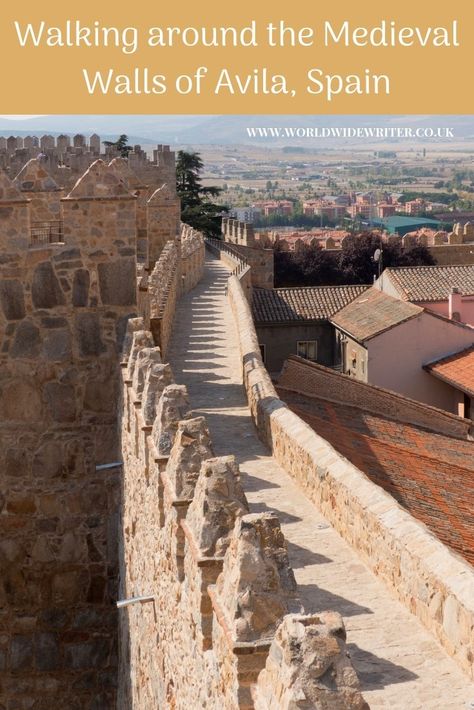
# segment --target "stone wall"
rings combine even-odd
[[[195,287],[202,277],[204,269],[205,250],[203,235],[183,223],[180,238],[170,239],[162,249],[159,257],[150,274],[143,264],[138,270],[138,311],[143,318],[146,326],[152,332],[155,345],[161,348],[161,354],[165,357],[172,330],[176,303],[178,297]]]
[[[0,167],[13,179],[30,160],[39,158],[42,166],[61,188],[69,192],[77,180],[98,157],[107,162],[115,159],[122,160],[115,147],[102,145],[100,137],[95,134],[88,139],[80,134],[73,137],[66,135],[57,136],[56,140],[53,136],[28,136],[23,139],[11,136],[7,139],[0,136]],[[127,163],[142,185],[159,186],[168,183],[175,192],[175,153],[170,150],[170,145],[160,145],[153,152],[153,159],[149,158],[145,150],[139,145],[134,145],[128,154]]]
[[[250,265],[242,255],[230,245],[217,239],[206,238],[206,245],[210,252],[217,256],[233,275],[237,276],[246,297],[250,304],[252,300],[252,292],[251,269]]]
[[[121,558],[120,617],[121,657],[119,703],[120,709],[203,707],[218,710],[322,707],[344,710],[368,708],[359,691],[358,681],[347,654],[342,618],[333,612],[309,616],[303,615],[278,516],[272,514],[248,515],[248,504],[240,482],[239,468],[232,456],[215,457],[205,417],[193,415],[185,386],[175,385],[170,365],[162,362],[160,352],[142,318],[130,319],[123,354],[123,396],[122,449],[124,458]]]
[[[180,287],[180,244],[177,240],[167,242],[148,279],[149,317],[149,326],[153,336],[155,344],[160,347],[163,357],[165,357],[172,329],[175,309]]]
[[[42,163],[37,159],[32,159],[24,166],[13,182],[15,186],[30,202],[30,218],[33,225],[36,222],[46,222],[60,220],[61,215],[60,199],[65,196],[63,191],[45,169]]]
[[[164,184],[155,190],[149,199],[146,206],[147,210],[147,230],[148,252],[148,268],[152,270],[167,242],[176,238],[179,233],[180,223],[180,202],[176,195],[172,185]]]
[[[224,242],[231,245],[233,249],[242,256],[251,267],[250,277],[252,285],[256,287],[267,288],[274,288],[274,255],[273,248],[264,248],[262,243],[256,240],[252,224],[240,222],[237,220],[229,218],[223,218],[222,223],[222,230]]]
[[[203,272],[204,246],[203,236],[184,226],[181,239],[170,240],[150,275],[142,262],[137,272],[137,234],[148,237],[143,187],[124,160],[116,159],[108,165],[100,160],[92,164],[65,199],[41,161],[30,160],[13,184],[3,172],[0,176],[0,326],[2,368],[0,378],[0,467],[5,478],[0,503],[1,624],[0,663],[3,673],[0,704],[27,710],[35,702],[43,706],[115,708],[117,664],[117,618],[119,473],[122,456],[116,418],[121,389],[120,352],[127,324],[136,322],[137,294],[165,354],[172,324],[176,297],[196,284]],[[35,226],[39,217],[62,226],[54,235]],[[152,351],[146,361],[154,363],[154,339],[144,342]]]
[[[181,224],[181,277],[180,294],[186,293],[196,286],[201,279],[204,271],[205,251],[205,246],[202,234],[188,225]]]
[[[463,244],[446,244],[433,246],[429,246],[428,250],[434,259],[437,265],[466,265],[474,263],[474,242]]]
[[[392,419],[428,428],[441,434],[464,440],[471,437],[472,421],[424,404],[392,391],[388,394],[385,389],[356,380],[342,377],[337,372],[319,368],[318,365],[292,355],[283,370],[277,384],[279,388],[288,388],[306,395],[312,393],[324,392],[324,398],[338,402],[343,402],[349,406],[353,405]]]
[[[63,243],[38,245],[32,242],[31,214],[39,207],[24,197],[33,192],[38,202],[47,191],[30,187],[48,188],[47,177],[36,172],[43,185],[13,185],[4,174],[0,175],[0,332],[1,343],[0,408],[0,468],[3,478],[0,519],[1,609],[0,651],[2,674],[0,705],[8,708],[55,707],[104,709],[114,707],[117,666],[117,524],[119,500],[119,468],[96,468],[121,461],[117,428],[117,405],[120,389],[119,351],[127,320],[136,310],[135,268],[136,200],[102,162],[95,163],[60,204],[64,228]]]
[[[467,672],[472,673],[472,660],[474,653],[474,608],[472,594],[473,572],[471,567],[450,551],[421,524],[400,507],[393,498],[373,483],[353,465],[341,456],[296,415],[279,399],[268,374],[263,365],[250,309],[237,277],[231,276],[228,291],[240,340],[243,375],[249,403],[260,436],[269,446],[280,465],[295,478],[311,499],[345,539],[356,548],[364,561],[437,638]]]

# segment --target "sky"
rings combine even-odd
[[[0,115],[0,118],[8,119],[13,120],[24,120],[43,116],[45,115]]]

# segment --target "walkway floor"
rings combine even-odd
[[[344,618],[351,656],[361,682],[364,695],[371,708],[388,708],[400,710],[463,710],[474,700],[474,689],[468,679],[421,625],[359,559],[356,553],[328,523],[292,480],[276,463],[258,438],[249,413],[242,384],[237,337],[231,311],[224,291],[228,272],[220,262],[208,256],[205,276],[202,282],[179,302],[169,357],[177,382],[188,385],[193,410],[207,416],[216,455],[234,454],[240,464],[242,479],[252,512],[277,511],[289,546],[289,554],[306,611],[315,612],[330,608],[339,611]]]

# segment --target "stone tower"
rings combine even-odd
[[[14,180],[14,185],[23,193],[26,198],[30,200],[30,216],[32,222],[44,222],[52,220],[59,220],[60,216],[60,200],[64,193],[47,171],[43,163],[36,158],[29,160]]]
[[[173,181],[172,186],[167,183],[158,188],[152,195],[148,201],[147,206],[148,242],[148,263],[151,270],[158,259],[167,241],[175,238],[178,233],[180,218],[180,202],[173,187],[176,181]]]
[[[18,180],[15,186],[3,173],[0,177],[0,328],[2,342],[0,378],[0,467],[5,495],[0,502],[1,623],[0,652],[3,672],[0,705],[7,707],[47,707],[108,709],[114,707],[117,664],[117,622],[115,606],[118,573],[117,544],[120,449],[117,432],[117,408],[120,350],[125,324],[136,308],[136,199],[104,164],[97,160],[60,203],[65,242],[32,247],[30,233],[31,203],[19,188],[30,180]],[[31,177],[32,164],[22,178]],[[48,191],[34,192],[38,200]],[[100,468],[104,464],[114,464],[113,468]]]

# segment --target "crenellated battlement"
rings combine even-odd
[[[274,256],[272,248],[267,248],[264,242],[256,239],[252,223],[247,223],[231,218],[224,217],[222,220],[222,233],[224,242],[232,247],[238,253],[242,256],[251,267],[251,285],[263,288],[273,288],[274,282]],[[225,258],[225,254],[221,255]]]
[[[161,363],[159,348],[148,346],[155,340],[140,318],[129,322],[122,359],[124,382],[122,429],[122,448],[124,464],[123,494],[121,598],[142,596],[153,599],[149,604],[127,606],[121,610],[122,683],[119,707],[178,707],[274,708],[270,686],[276,678],[288,708],[294,698],[325,698],[339,708],[367,708],[360,694],[357,677],[346,654],[343,622],[339,615],[304,616],[278,516],[273,513],[251,514],[240,480],[240,472],[233,456],[215,456],[206,418],[194,413],[185,387],[174,383],[170,365]],[[273,643],[282,649],[293,648],[295,629],[300,629],[300,652],[292,654],[293,673],[299,678],[297,692],[287,672],[269,654]],[[331,689],[322,693],[318,684],[319,671],[302,671],[310,652],[315,670],[319,666],[315,659],[324,658],[325,670],[331,677]],[[333,639],[330,652],[326,642],[317,642],[325,636]]]

